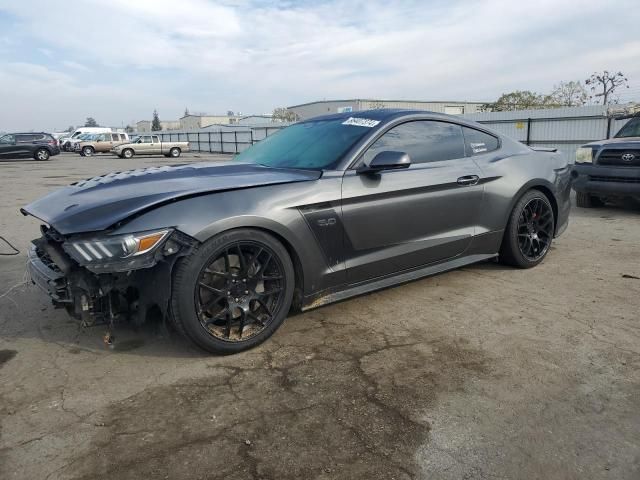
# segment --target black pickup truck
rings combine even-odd
[[[618,199],[633,198],[640,201],[640,116],[636,116],[626,123],[613,138],[589,143],[579,148],[576,152],[576,159],[573,171],[573,188],[576,192],[576,198],[577,206],[586,208],[600,206],[608,199]]]

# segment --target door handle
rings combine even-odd
[[[459,177],[456,182],[460,185],[467,186],[471,186],[476,185],[479,181],[479,177],[476,175],[469,175],[467,176]]]

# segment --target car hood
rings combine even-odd
[[[603,140],[591,142],[582,146],[587,147],[597,148],[605,146],[613,146],[617,148],[637,148],[640,144],[640,137],[623,137],[615,138]]]
[[[320,171],[274,168],[253,164],[245,164],[233,162],[216,162],[212,163],[196,163],[184,165],[154,167],[111,173],[80,181],[53,192],[21,209],[22,213],[36,217],[55,228],[61,234],[68,234],[104,230],[131,216],[178,199],[220,191],[296,182],[317,180],[321,175]]]

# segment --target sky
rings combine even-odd
[[[87,116],[94,117],[101,125],[120,126],[150,118],[156,108],[162,120],[177,120],[187,107],[191,112],[224,113],[230,110],[247,114],[270,113],[274,108],[325,99],[358,98],[427,100],[492,101],[506,91],[531,90],[547,94],[559,81],[584,80],[593,72],[607,69],[625,72],[630,82],[620,101],[640,100],[640,12],[636,1],[542,0],[527,2],[492,0],[447,1],[409,0],[319,0],[289,1],[225,0],[0,0],[0,131],[39,130],[55,131],[83,124]]]

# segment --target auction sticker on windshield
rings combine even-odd
[[[342,123],[344,125],[349,125],[365,127],[371,128],[374,127],[380,123],[380,121],[370,119],[351,117]]]

